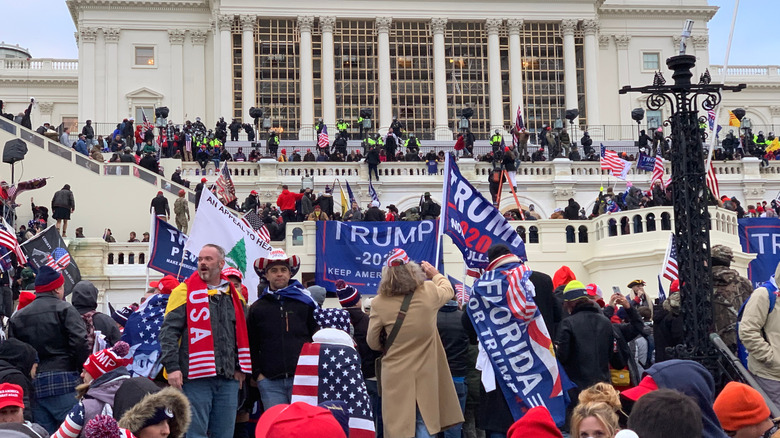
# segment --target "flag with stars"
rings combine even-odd
[[[315,406],[324,401],[339,400],[347,403],[349,418],[349,438],[373,438],[375,434],[371,403],[362,377],[360,359],[356,350],[349,346],[333,344],[305,343],[301,351],[294,379],[292,402],[301,401]]]
[[[133,356],[133,362],[126,367],[135,378],[141,376],[151,378],[156,377],[162,367],[160,361],[161,347],[158,340],[159,332],[164,318],[164,314],[168,301],[169,295],[161,294],[156,294],[144,302],[139,309],[128,317],[121,339],[130,345],[129,356]]]

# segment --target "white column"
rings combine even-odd
[[[185,77],[185,82],[188,86],[187,91],[184,95],[184,108],[183,121],[190,120],[194,122],[196,117],[201,117],[204,123],[206,123],[206,82],[205,69],[201,68],[187,68],[184,73]],[[187,48],[189,53],[187,57],[189,66],[205,66],[205,46],[209,32],[205,30],[195,30],[189,32],[190,44]]]
[[[601,124],[599,113],[598,65],[598,55],[599,45],[597,40],[597,36],[599,28],[598,20],[593,19],[583,21],[584,41],[584,57],[586,100],[587,118],[592,137],[594,133],[593,129],[602,129],[596,126]]]
[[[322,34],[322,48],[321,73],[322,81],[321,85],[322,101],[322,112],[324,123],[328,126],[335,127],[336,121],[335,69],[335,57],[333,31],[337,17],[329,16],[324,17],[320,17],[320,27]]]
[[[378,62],[377,66],[378,70],[379,94],[379,131],[383,133],[388,130],[392,122],[393,113],[392,100],[391,73],[389,31],[392,21],[392,17],[377,17],[376,23],[378,50]]]
[[[249,108],[256,106],[256,79],[255,56],[255,48],[254,33],[257,21],[256,15],[241,15],[242,35],[242,110],[241,119],[246,120],[251,120],[249,114]]]
[[[185,110],[184,103],[184,86],[183,67],[184,63],[183,48],[185,37],[185,30],[179,29],[169,29],[168,33],[171,46],[171,55],[170,59],[171,67],[171,94],[169,102],[169,108],[170,110],[169,119],[177,124],[185,122],[183,119]]]
[[[576,74],[576,54],[574,33],[577,27],[578,21],[574,19],[566,19],[561,22],[560,28],[563,36],[564,56],[564,91],[565,109],[570,109],[579,108],[578,103],[577,77]]]
[[[221,66],[219,21],[218,16],[214,16],[211,26],[212,42],[212,57],[211,61],[213,69],[212,76],[212,82],[209,87],[212,95],[211,102],[207,102],[208,113],[200,115],[204,124],[213,126],[220,116],[221,108],[220,98],[221,92]],[[207,118],[211,115],[213,116],[212,121]]]
[[[299,133],[299,140],[315,140],[315,133],[313,129],[314,117],[314,92],[313,81],[312,36],[311,32],[314,21],[314,17],[310,16],[298,16],[298,23],[300,34],[300,47],[299,54],[300,76],[301,84],[300,88],[301,122]]]
[[[104,36],[106,44],[106,58],[105,62],[106,70],[106,107],[105,120],[108,121],[120,120],[128,115],[124,114],[120,114],[118,90],[118,43],[120,35],[120,30],[116,28],[111,29],[104,29]]]
[[[93,123],[113,122],[114,121],[105,119],[106,113],[106,103],[105,99],[106,93],[106,78],[107,74],[106,67],[104,62],[95,62],[95,81],[94,85],[95,93],[95,111],[92,117]],[[106,43],[105,32],[101,30],[96,36],[95,51],[95,60],[106,60]],[[95,140],[98,135],[102,135],[102,130],[100,133],[96,132]]]
[[[525,120],[525,110],[523,106],[523,79],[522,54],[520,32],[524,24],[523,19],[509,19],[507,23],[509,39],[510,75],[510,89],[511,103],[510,114],[512,118],[509,123],[513,124],[515,116],[518,106],[523,108],[523,116]]]
[[[631,35],[614,35],[614,39],[617,49],[618,77],[618,89],[626,85],[630,85],[631,80],[630,75],[629,63],[630,63],[628,47],[631,39]],[[618,120],[621,125],[633,124],[634,122],[630,117],[630,111],[632,110],[631,99],[633,97],[628,94],[619,94]]]
[[[447,18],[433,18],[431,21],[431,29],[433,37],[433,61],[434,83],[434,115],[435,139],[439,141],[452,140],[453,135],[452,131],[449,127],[446,74],[446,62],[444,33],[446,28]]]
[[[216,118],[223,117],[229,122],[233,115],[233,89],[232,84],[233,80],[232,69],[232,34],[231,29],[234,18],[232,15],[220,15],[218,21],[220,34],[219,41],[220,48],[219,53],[220,74],[219,85],[220,94],[216,100],[219,104],[219,112]]]
[[[79,103],[78,108],[78,112],[79,124],[83,123],[88,119],[94,119],[96,115],[95,100],[95,84],[96,68],[95,47],[97,32],[97,28],[87,28],[85,27],[80,29],[80,53],[83,53],[79,67],[83,75],[83,82],[80,80],[79,87],[82,91],[82,99]]]
[[[489,93],[489,113],[490,129],[491,133],[497,129],[503,133],[504,124],[502,96],[501,60],[500,56],[499,33],[499,29],[502,24],[503,19],[488,19],[486,22],[486,28],[488,35],[488,71]]]

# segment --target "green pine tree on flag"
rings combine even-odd
[[[236,243],[226,256],[226,263],[231,266],[237,269],[245,276],[246,274],[247,261],[246,246],[244,238],[242,238]]]

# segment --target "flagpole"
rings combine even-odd
[[[447,191],[450,172],[451,160],[451,156],[449,153],[445,155],[445,163],[444,170],[445,172],[443,180],[442,193],[442,203],[443,205],[442,212],[439,219],[439,229],[437,234],[436,251],[436,268],[439,269],[440,258],[442,250],[443,243],[442,239],[443,235],[444,222],[446,214],[447,203],[448,195]]]
[[[732,42],[733,38],[740,0],[735,0],[729,35],[727,42],[726,51],[722,68],[721,80],[721,84],[725,84],[727,73]],[[714,147],[716,140],[718,121],[719,121],[722,108],[720,104],[717,109],[712,129],[710,129],[710,141],[708,149],[708,155],[705,169],[709,169],[712,161]]]

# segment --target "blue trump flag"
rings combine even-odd
[[[477,363],[483,374],[482,381],[487,385],[496,380],[498,389],[502,392],[514,419],[518,421],[531,407],[546,406],[556,424],[560,426],[564,424],[569,397],[567,391],[574,386],[567,377],[554,352],[553,343],[540,312],[533,300],[535,289],[529,278],[532,271],[521,263],[511,262],[484,273],[473,285],[467,312],[478,336],[481,346]]]
[[[154,218],[152,249],[149,258],[148,267],[164,274],[173,276],[182,281],[192,275],[197,269],[197,255],[184,250],[185,243],[187,242],[188,236],[173,226],[158,218]]]
[[[133,376],[141,376],[154,379],[162,368],[161,359],[161,347],[158,340],[159,332],[164,318],[164,314],[170,295],[162,294],[155,294],[145,301],[138,310],[129,316],[122,334],[121,340],[127,342],[130,347],[129,357],[133,357],[133,362],[127,367]]]
[[[335,282],[341,278],[364,294],[375,294],[381,278],[381,272],[389,253],[395,248],[401,248],[406,251],[411,260],[418,262],[422,261],[435,262],[437,233],[435,221],[422,221],[378,222],[355,222],[347,223],[335,221],[318,221],[316,233],[316,260],[315,279],[317,284],[329,290],[335,290]]]
[[[772,277],[780,260],[780,218],[744,218],[739,220],[739,237],[743,252],[757,254],[757,258],[748,264],[748,277],[754,287],[758,287]]]
[[[643,170],[651,172],[654,170],[656,160],[655,157],[649,155],[642,152],[640,152],[637,161],[637,168]]]
[[[513,227],[493,205],[461,175],[459,168],[448,154],[445,163],[442,213],[440,217],[442,233],[448,235],[463,254],[466,265],[470,268],[484,269],[488,266],[487,251],[493,244],[502,243],[507,245],[513,253],[523,260],[527,260],[524,243]]]

